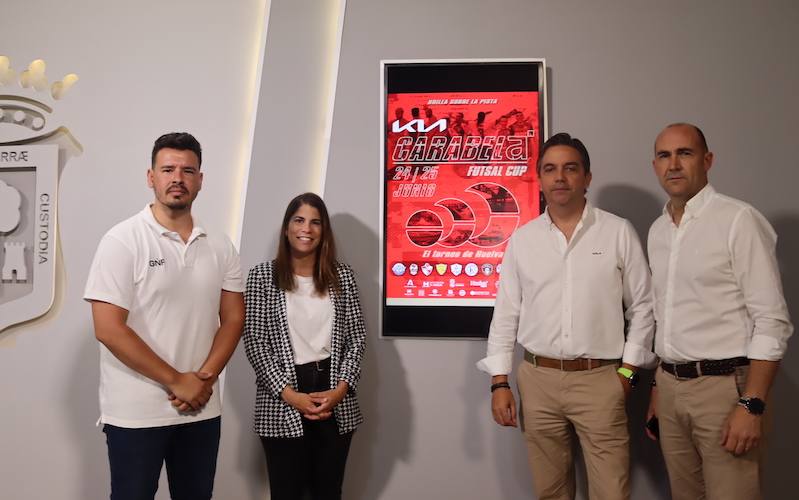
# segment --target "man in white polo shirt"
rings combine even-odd
[[[154,144],[147,179],[156,199],[139,213],[112,228],[101,240],[92,265],[83,299],[91,302],[96,337],[101,344],[100,408],[111,466],[111,500],[141,500],[154,498],[162,466],[166,462],[171,499],[198,500],[211,499],[220,433],[221,404],[217,379],[239,341],[244,321],[243,283],[238,254],[227,236],[209,233],[191,214],[191,206],[202,186],[201,147],[195,138],[188,133],[172,133],[161,136]]]
[[[583,142],[562,132],[549,139],[543,146],[537,169],[547,208],[544,214],[517,230],[510,239],[502,263],[502,273],[487,344],[487,355],[477,366],[492,376],[492,410],[495,421],[502,426],[517,426],[515,401],[508,382],[514,347],[517,342],[525,348],[525,359],[516,372],[521,403],[521,419],[536,496],[541,500],[573,500],[575,493],[572,447],[575,432],[582,446],[587,471],[590,499],[629,499],[629,442],[625,404],[627,396],[637,380],[637,367],[654,365],[655,357],[651,350],[654,329],[649,272],[639,240],[630,222],[592,206],[584,197],[591,180],[590,160]]]
[[[650,226],[648,250],[652,274],[657,328],[655,350],[661,360],[651,398],[648,418],[658,416],[661,444],[674,500],[755,500],[761,498],[759,466],[762,450],[763,421],[768,393],[792,331],[776,259],[776,234],[766,219],[750,205],[716,192],[708,182],[708,171],[714,162],[703,132],[693,124],[679,123],[667,126],[656,138],[653,165],[656,176],[669,198],[661,216]]]

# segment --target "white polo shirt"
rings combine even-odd
[[[155,219],[149,205],[140,212],[109,230],[99,244],[89,275],[84,295],[85,300],[111,303],[129,311],[127,323],[157,355],[180,372],[197,371],[206,360],[219,325],[220,296],[222,291],[243,292],[244,288],[238,253],[225,235],[208,235],[197,219],[189,239],[185,244],[178,234],[163,227]],[[214,386],[212,397],[202,410],[191,414],[179,413],[167,400],[167,388],[129,368],[115,357],[104,345],[100,344],[101,375],[99,393],[102,422],[121,427],[132,428],[156,427],[209,419],[221,415],[218,381]]]

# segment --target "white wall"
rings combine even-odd
[[[694,121],[704,128],[717,159],[710,178],[719,190],[752,202],[771,220],[780,235],[779,255],[792,318],[799,318],[799,209],[794,194],[799,176],[794,150],[799,112],[798,87],[799,5],[790,1],[631,2],[422,0],[350,0],[347,4],[325,197],[333,214],[342,255],[357,271],[370,335],[360,394],[367,420],[354,439],[345,486],[345,499],[532,498],[523,445],[517,431],[495,427],[489,415],[488,379],[473,367],[485,349],[480,341],[377,340],[377,257],[379,162],[378,60],[386,58],[546,57],[550,69],[550,132],[568,130],[586,141],[595,172],[590,197],[599,205],[629,217],[642,234],[665,201],[650,170],[652,142],[661,125],[678,120]],[[97,348],[91,332],[89,309],[79,298],[95,245],[106,228],[139,209],[151,196],[143,182],[152,140],[163,131],[188,128],[205,145],[205,185],[195,209],[210,226],[234,232],[242,183],[237,171],[243,164],[252,109],[249,105],[265,1],[108,3],[94,0],[71,5],[54,1],[5,1],[0,16],[0,52],[20,65],[41,56],[54,76],[74,71],[82,78],[62,104],[87,152],[68,163],[61,185],[60,217],[65,273],[62,305],[47,319],[0,333],[0,497],[18,499],[102,499],[108,492],[104,437],[93,425],[97,415]],[[248,266],[273,255],[277,226],[288,198],[315,187],[317,140],[301,131],[319,130],[324,115],[313,102],[329,87],[315,67],[327,58],[335,1],[276,0],[271,9],[242,242],[242,258]],[[249,425],[254,388],[251,370],[239,350],[229,372],[216,496],[225,499],[266,498],[264,460]],[[799,418],[799,342],[793,341],[779,376],[772,408],[776,415],[768,472],[768,499],[787,499],[797,486],[791,453],[799,438],[795,423]],[[633,444],[633,498],[668,499],[657,447],[637,436]],[[640,423],[645,399],[639,392],[631,401],[631,415]]]
[[[251,118],[250,101],[254,88],[265,0],[246,0],[234,2],[190,1],[139,1],[135,2],[4,0],[0,14],[0,54],[10,57],[16,70],[24,70],[33,59],[44,58],[51,82],[72,71],[81,77],[63,101],[55,104],[69,120],[68,127],[84,147],[84,154],[68,162],[61,180],[59,221],[64,265],[60,305],[46,318],[0,333],[0,497],[10,499],[93,499],[107,497],[109,486],[104,436],[94,424],[97,419],[98,348],[92,332],[89,307],[81,298],[90,261],[101,235],[111,226],[139,210],[153,197],[144,182],[152,143],[161,133],[183,129],[194,133],[204,146],[205,185],[196,202],[196,213],[209,227],[235,235],[243,167],[249,156],[246,144]],[[220,464],[220,476],[225,472],[226,464]]]

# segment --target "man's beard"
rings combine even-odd
[[[182,194],[181,198],[177,199],[172,198],[171,193],[167,193],[159,200],[161,204],[170,209],[179,211],[188,209],[190,208],[194,198],[190,196],[189,191],[182,191],[181,194]]]
[[[174,201],[170,201],[163,204],[167,207],[173,210],[184,210],[190,207],[190,202],[186,201],[180,201],[176,200]]]

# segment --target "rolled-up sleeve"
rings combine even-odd
[[[787,341],[793,330],[783,292],[776,254],[777,235],[766,219],[753,208],[748,207],[739,213],[733,224],[729,244],[733,271],[744,298],[744,303],[753,323],[752,334],[747,353],[750,359],[773,361],[781,360],[787,348]]]
[[[493,376],[498,375],[508,375],[512,370],[513,352],[517,337],[522,298],[522,292],[514,250],[516,238],[514,234],[508,243],[501,265],[501,275],[487,342],[487,355],[476,364],[479,369]]]
[[[625,318],[628,324],[622,360],[626,363],[643,368],[654,368],[657,358],[653,352],[653,346],[655,326],[653,311],[653,299],[650,272],[639,240],[631,224],[625,220],[624,228],[620,234],[620,242],[621,248],[619,253],[622,257],[622,293]]]

